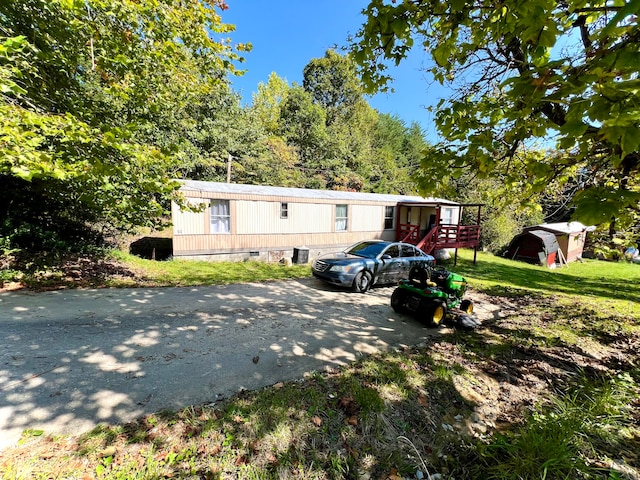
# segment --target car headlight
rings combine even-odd
[[[331,271],[339,273],[348,273],[353,267],[354,266],[348,265],[332,265],[330,269]]]

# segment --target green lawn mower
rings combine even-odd
[[[473,303],[467,299],[463,299],[468,284],[464,277],[440,267],[435,268],[428,265],[420,265],[411,268],[408,279],[402,281],[394,291],[391,298],[391,306],[397,313],[410,313],[431,327],[437,327],[444,322],[448,321],[458,326],[469,329],[477,328],[480,324],[473,316]]]

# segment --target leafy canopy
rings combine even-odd
[[[640,134],[640,30],[638,26],[640,0],[570,0],[563,2],[548,0],[473,0],[423,0],[399,1],[371,0],[364,12],[368,17],[352,45],[352,54],[361,67],[363,78],[369,89],[387,89],[389,64],[400,63],[418,43],[431,54],[434,62],[429,71],[438,82],[452,86],[456,94],[437,106],[436,122],[443,139],[421,179],[423,190],[431,190],[470,169],[480,177],[498,179],[504,191],[516,192],[524,201],[547,188],[552,180],[563,182],[582,177],[581,190],[576,197],[577,216],[585,222],[601,223],[630,221],[640,202],[640,186],[638,181]],[[545,149],[554,152],[541,155]]]
[[[196,120],[191,105],[206,105],[226,88],[226,75],[236,73],[234,64],[247,45],[232,46],[223,36],[234,27],[222,23],[216,9],[226,9],[224,2],[152,0],[142,2],[125,0],[7,0],[0,3],[0,196],[2,205],[3,235],[34,225],[64,231],[64,224],[97,225],[124,230],[160,224],[178,185],[172,179],[178,171],[177,145],[189,140],[189,126]]]

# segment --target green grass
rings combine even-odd
[[[159,412],[127,425],[103,425],[75,439],[39,431],[25,431],[22,446],[0,453],[1,480],[41,478],[154,479],[298,478],[319,479],[385,478],[393,474],[411,478],[418,471],[440,474],[442,479],[617,479],[625,476],[611,466],[614,461],[640,472],[640,414],[637,401],[640,382],[640,265],[587,261],[552,270],[479,253],[477,265],[472,264],[473,252],[460,251],[458,265],[449,268],[466,276],[473,291],[490,295],[487,301],[510,306],[509,313],[472,332],[442,330],[424,345],[366,357],[333,373],[311,373],[304,379],[242,394],[211,406],[187,406],[178,412]],[[117,260],[136,276],[110,277],[104,284],[112,286],[152,285],[167,286],[250,282],[310,276],[309,267],[259,263],[153,262],[118,253]]]
[[[505,479],[514,478],[514,472],[521,479],[558,478],[575,478],[579,475],[589,477],[596,473],[588,464],[588,458],[593,458],[598,451],[623,454],[625,445],[630,446],[629,434],[619,436],[619,432],[627,430],[632,423],[630,404],[637,391],[634,383],[628,375],[618,375],[613,377],[589,376],[583,374],[575,385],[567,392],[560,392],[548,405],[540,406],[530,414],[523,425],[509,433],[496,435],[492,442],[480,449],[481,455],[486,465],[486,478]]]
[[[621,312],[639,314],[640,310],[640,265],[624,262],[609,262],[593,260],[585,260],[581,262],[573,262],[564,267],[553,269],[511,260],[489,254],[478,252],[476,265],[473,264],[473,251],[460,249],[457,266],[449,265],[452,270],[462,274],[468,279],[472,288],[496,295],[521,295],[525,293],[533,293],[548,296],[558,295],[579,296],[582,303],[599,303],[605,300]]]
[[[282,280],[309,276],[311,272],[309,265],[296,265],[286,266],[282,264],[257,261],[231,262],[218,262],[175,260],[161,262],[142,259],[138,257],[118,251],[113,251],[112,256],[140,274],[145,282],[163,286],[217,285],[238,283],[261,282],[271,280]],[[131,280],[128,285],[126,281],[119,280],[125,286],[130,286]],[[116,280],[112,286],[119,286]]]
[[[143,287],[217,285],[291,279],[311,276],[310,265],[288,265],[258,261],[228,262],[186,261],[182,260],[160,261],[147,260],[118,250],[111,250],[100,254],[93,258],[74,258],[66,259],[59,264],[31,266],[23,271],[7,269],[0,271],[0,287],[12,284],[18,284],[34,290],[86,287],[109,287],[116,288]]]

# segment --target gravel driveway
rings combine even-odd
[[[358,356],[400,346],[417,344],[447,329],[429,330],[411,317],[395,314],[388,304],[393,288],[375,288],[365,295],[334,289],[313,278],[299,280],[223,286],[144,289],[67,290],[41,293],[0,292],[0,449],[14,443],[25,429],[42,429],[49,432],[78,434],[101,422],[114,423],[130,421],[142,415],[163,409],[178,409],[186,405],[213,402],[243,389],[253,390],[279,382],[303,377],[305,373],[333,368],[355,360]],[[478,304],[476,310],[481,318],[493,314]]]

